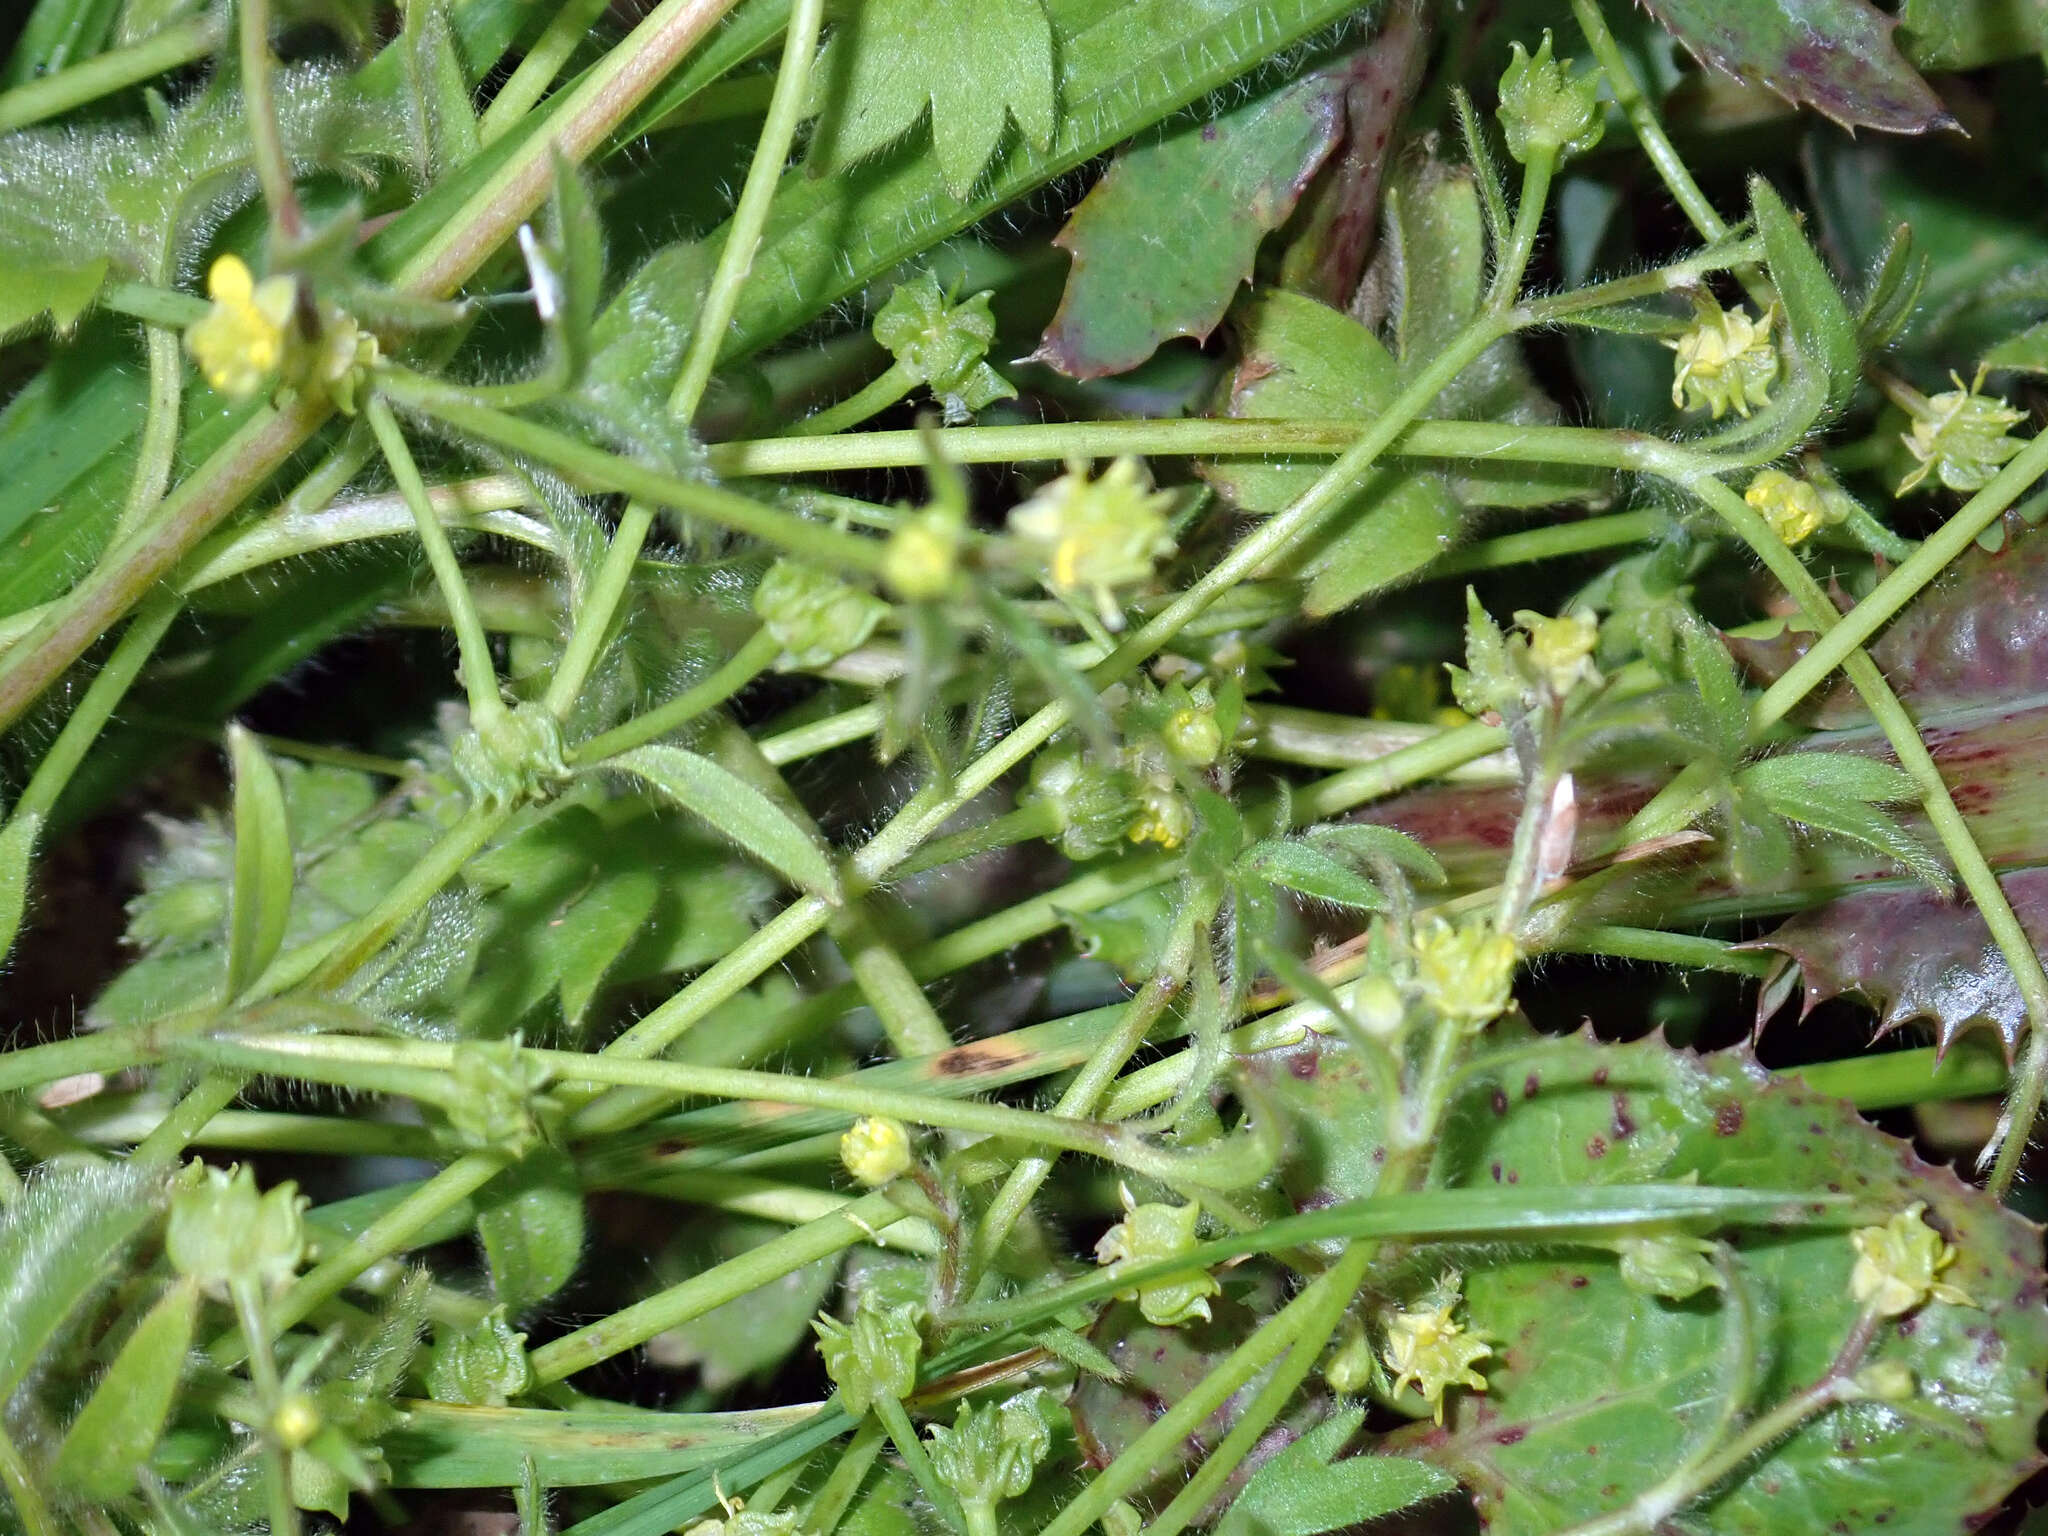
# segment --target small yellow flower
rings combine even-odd
[[[1512,940],[1494,930],[1490,922],[1480,921],[1458,927],[1439,917],[1430,917],[1418,924],[1412,942],[1416,983],[1423,1000],[1446,1020],[1475,1032],[1508,1010],[1512,1003],[1512,982],[1518,955]]]
[[[1937,1278],[1956,1261],[1957,1251],[1921,1218],[1926,1203],[1916,1201],[1882,1225],[1857,1229],[1850,1236],[1858,1256],[1850,1278],[1852,1298],[1879,1317],[1898,1317],[1919,1307],[1931,1298],[1962,1307],[1977,1305],[1962,1289]]]
[[[1196,1204],[1137,1203],[1127,1186],[1119,1190],[1126,1216],[1104,1234],[1095,1247],[1096,1260],[1113,1276],[1180,1255],[1195,1246],[1200,1207]],[[1137,1301],[1142,1315],[1155,1326],[1173,1327],[1192,1319],[1209,1320],[1208,1297],[1218,1294],[1221,1286],[1204,1270],[1197,1268],[1141,1282],[1133,1289],[1117,1293],[1120,1299]]]
[[[1901,439],[1918,464],[1898,486],[1898,495],[1914,490],[1933,473],[1950,490],[1973,492],[1983,487],[2004,463],[2016,455],[2025,444],[2006,430],[2026,419],[2024,412],[2009,406],[2001,397],[1979,394],[1986,372],[1981,367],[1972,383],[1966,386],[1958,373],[1950,375],[1957,389],[1939,394],[1911,408],[1912,427]]]
[[[288,338],[287,328],[297,295],[293,278],[280,275],[255,282],[248,266],[231,253],[216,260],[207,276],[212,309],[186,331],[186,345],[213,389],[239,399],[254,394],[284,361]]]
[[[1046,581],[1056,592],[1092,594],[1103,623],[1113,630],[1123,621],[1112,597],[1113,588],[1149,579],[1156,561],[1173,550],[1166,514],[1172,494],[1150,490],[1136,460],[1127,456],[1116,459],[1098,479],[1090,480],[1085,465],[1077,463],[1009,514],[1009,531],[1043,567]]]
[[[1599,636],[1598,621],[1586,614],[1567,614],[1554,617],[1523,609],[1514,616],[1528,634],[1528,662],[1556,698],[1562,698],[1580,681],[1598,683],[1600,675],[1591,658]]]
[[[1800,544],[1829,520],[1827,508],[1818,487],[1775,468],[1766,468],[1753,478],[1744,494],[1744,501],[1762,515],[1773,531],[1788,546]]]
[[[1433,1295],[1418,1307],[1393,1311],[1385,1315],[1385,1344],[1381,1358],[1392,1375],[1391,1390],[1396,1393],[1411,1384],[1434,1411],[1435,1423],[1443,1423],[1445,1393],[1454,1385],[1485,1392],[1487,1383],[1473,1367],[1494,1352],[1480,1334],[1469,1331],[1452,1316],[1459,1300],[1456,1276],[1446,1276]]]
[[[1681,409],[1708,409],[1717,420],[1731,407],[1746,418],[1751,408],[1768,403],[1768,390],[1779,374],[1780,362],[1771,338],[1776,306],[1768,306],[1760,319],[1753,319],[1744,307],[1725,312],[1709,297],[1701,296],[1697,323],[1675,342],[1667,342],[1677,353],[1671,400]]]
[[[1189,803],[1169,779],[1149,777],[1138,783],[1136,794],[1138,811],[1127,832],[1128,840],[1134,843],[1157,842],[1162,849],[1170,850],[1179,846],[1193,830],[1193,814]]]
[[[871,1187],[879,1187],[901,1176],[912,1164],[908,1129],[899,1121],[889,1117],[869,1116],[860,1118],[843,1135],[840,1142],[840,1156],[845,1167],[860,1182]]]

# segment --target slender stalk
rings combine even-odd
[[[1195,1522],[1283,1411],[1321,1357],[1352,1298],[1364,1280],[1379,1246],[1374,1242],[1351,1243],[1326,1277],[1317,1301],[1304,1318],[1298,1338],[1280,1365],[1261,1387],[1222,1441],[1209,1453],[1163,1511],[1143,1531],[1140,1536],[1175,1536]]]
[[[1456,551],[1430,568],[1430,577],[1436,578],[1509,568],[1517,565],[1653,541],[1670,529],[1670,520],[1661,513],[1647,512],[1622,513],[1545,526],[1484,540]]]
[[[162,502],[173,468],[179,431],[184,366],[179,332],[153,323],[144,327],[149,374],[149,400],[129,493],[113,531],[116,542],[145,521]]]
[[[272,88],[272,72],[275,61],[270,48],[271,0],[236,0],[239,14],[239,60],[246,124],[252,143],[255,175],[269,212],[274,233],[285,241],[295,240],[303,232],[303,217],[296,194],[288,156],[279,131]]]
[[[831,926],[861,993],[875,1013],[892,1050],[904,1059],[935,1054],[951,1046],[951,1035],[907,965],[869,917],[863,904],[851,902]]]
[[[391,407],[382,397],[372,396],[364,411],[401,493],[413,515],[416,529],[457,636],[461,670],[473,727],[486,732],[502,720],[506,712],[491,657],[489,642],[448,534],[434,510],[425,485]]]
[[[762,674],[780,653],[780,645],[765,628],[756,631],[725,663],[668,702],[578,746],[569,754],[572,765],[586,766],[670,734],[733,697]]]
[[[1696,229],[1711,242],[1725,237],[1729,227],[1706,197],[1674,147],[1608,27],[1597,0],[1572,0],[1572,10],[1619,106],[1659,176]]]
[[[810,1264],[865,1242],[907,1216],[885,1192],[870,1194],[586,1326],[533,1350],[528,1358],[539,1382],[556,1382],[632,1348]]]
[[[4,1427],[0,1427],[0,1485],[11,1501],[26,1536],[63,1536],[63,1528],[54,1518],[29,1465]]]
[[[238,1073],[213,1073],[201,1079],[134,1149],[130,1160],[141,1167],[174,1163],[185,1149],[219,1113],[234,1101],[247,1081]]]
[[[806,1507],[800,1528],[811,1536],[832,1536],[857,1494],[887,1437],[884,1428],[873,1419],[862,1421],[824,1483]]]
[[[2030,1037],[2002,1117],[1988,1189],[2000,1199],[2009,1189],[2048,1084],[2048,974],[1912,721],[1874,661],[1858,648],[1842,657],[1842,666],[1920,794],[1925,814],[2011,971],[2027,1010]],[[1838,621],[1833,604],[1792,552],[1735,493],[1715,478],[1681,471],[1672,478],[1708,504],[1752,548],[1799,605],[1809,623],[1824,634]]]
[[[219,45],[222,30],[219,11],[212,11],[168,25],[138,43],[103,53],[86,61],[0,93],[0,133],[11,132],[45,120],[207,57]]]
[[[1068,1116],[1092,1115],[1104,1092],[1140,1048],[1187,977],[1198,936],[1206,932],[1208,913],[1184,917],[1146,986],[1125,1005],[1115,1030],[1107,1034],[1061,1095],[1053,1112]],[[1032,1153],[1018,1159],[988,1207],[976,1232],[973,1257],[977,1267],[990,1264],[1052,1170],[1055,1159],[1051,1153]]]
[[[479,142],[487,146],[516,124],[540,101],[577,47],[582,44],[609,4],[609,0],[567,0],[528,50],[477,122]]]
[[[1488,310],[1502,314],[1515,303],[1539,232],[1556,163],[1554,151],[1532,149],[1531,157],[1524,166],[1522,189],[1508,243],[1499,258],[1487,301]]]
[[[820,437],[833,435],[865,421],[903,399],[915,388],[918,381],[901,362],[893,362],[886,370],[851,396],[791,425],[783,435],[791,437]]]
[[[1057,809],[1048,801],[1036,800],[976,825],[927,843],[922,850],[897,867],[896,875],[903,878],[1027,841],[1054,836],[1059,830]]]
[[[1760,732],[1784,717],[1855,650],[1867,642],[2048,471],[2048,431],[2038,435],[1855,606],[1815,639],[1809,650],[1758,698],[1751,711],[1751,731]]]
[[[916,1484],[947,1527],[963,1536],[976,1536],[952,1491],[938,1476],[900,1400],[885,1396],[875,1399],[871,1410],[887,1429],[891,1439]]]
[[[171,593],[160,593],[150,598],[129,624],[49,748],[14,807],[14,815],[33,814],[47,818],[100,733],[145,666],[182,607],[180,599]]]

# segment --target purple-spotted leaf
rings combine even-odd
[[[1862,1361],[1912,1373],[1904,1401],[1843,1403],[1804,1423],[1716,1483],[1710,1496],[1669,1510],[1669,1528],[1722,1536],[1763,1536],[1800,1527],[1806,1510],[1838,1511],[1854,1530],[1959,1531],[2040,1465],[2034,1434],[2048,1397],[2048,1322],[2038,1275],[2039,1230],[1863,1120],[1849,1104],[1764,1072],[1745,1051],[1693,1056],[1652,1039],[1624,1046],[1506,1031],[1463,1072],[1426,1180],[1431,1189],[1515,1188],[1533,1206],[1558,1189],[1697,1181],[1701,1187],[1801,1189],[1851,1198],[1840,1216],[1815,1205],[1776,1226],[1674,1229],[1725,1243],[1721,1257],[1748,1303],[1746,1335],[1730,1298],[1712,1287],[1679,1303],[1629,1287],[1617,1252],[1598,1243],[1413,1253],[1406,1279],[1383,1275],[1384,1305],[1407,1305],[1455,1270],[1461,1323],[1490,1343],[1482,1390],[1452,1388],[1441,1428],[1425,1419],[1382,1440],[1379,1450],[1415,1456],[1460,1479],[1493,1536],[1543,1536],[1618,1512],[1714,1444],[1728,1422],[1749,1422],[1823,1379],[1858,1321],[1850,1229],[1880,1223],[1922,1201],[1929,1221],[1958,1254],[1944,1274],[1972,1304],[1935,1300],[1881,1325]],[[1295,1145],[1282,1173],[1283,1191],[1304,1210],[1373,1193],[1387,1152],[1372,1072],[1342,1041],[1313,1039],[1240,1059],[1240,1071],[1287,1116]]]
[[[1648,10],[1701,61],[1748,81],[1762,84],[1795,103],[1809,105],[1846,127],[1917,133],[1954,125],[1940,100],[1897,49],[1891,34],[1898,23],[1863,0],[1642,0]]]
[[[1189,122],[1124,152],[1080,204],[1054,241],[1075,258],[1062,301],[1035,357],[1074,378],[1095,378],[1125,372],[1146,360],[1166,340],[1184,335],[1205,339],[1221,320],[1266,235],[1288,219],[1309,180],[1338,143],[1344,116],[1344,79],[1326,70],[1260,95],[1207,122]]]
[[[1802,1017],[1821,1001],[1848,993],[1862,998],[1880,1014],[1880,1035],[1916,1020],[1932,1020],[1943,1052],[1972,1024],[1996,1028],[2010,1061],[2027,1012],[2016,982],[1977,908],[1966,899],[1950,901],[1924,889],[1859,891],[1791,919],[1769,935],[1740,947],[1781,952],[1786,962],[1764,986],[1757,1022],[1759,1032],[1787,995],[1785,983],[1800,988]],[[1999,882],[2036,949],[2048,949],[2048,869],[2035,868],[2003,875]]]

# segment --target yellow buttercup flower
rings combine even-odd
[[[1956,1260],[1957,1250],[1921,1218],[1926,1203],[1916,1201],[1882,1225],[1852,1231],[1851,1240],[1858,1256],[1850,1280],[1852,1298],[1879,1317],[1899,1317],[1933,1299],[1964,1307],[1976,1304],[1961,1288],[1938,1279]]]
[[[213,389],[240,399],[255,393],[283,364],[288,338],[287,328],[297,295],[293,278],[278,275],[256,282],[245,262],[232,254],[218,258],[208,273],[208,293],[213,302],[208,314],[186,329],[186,345]]]
[[[1828,520],[1827,509],[1817,487],[1777,469],[1764,469],[1753,478],[1744,494],[1744,501],[1762,515],[1773,531],[1787,546],[1796,545],[1809,537]]]
[[[1448,1276],[1421,1306],[1393,1311],[1385,1315],[1385,1344],[1382,1357],[1392,1375],[1391,1390],[1396,1393],[1411,1384],[1434,1411],[1435,1423],[1443,1423],[1445,1393],[1454,1385],[1485,1392],[1487,1383],[1473,1366],[1493,1353],[1485,1339],[1459,1322],[1452,1315],[1459,1301],[1457,1276]]]
[[[1569,613],[1553,617],[1523,609],[1514,616],[1528,634],[1528,661],[1556,698],[1563,698],[1580,680],[1597,684],[1600,675],[1591,658],[1600,636],[1597,620],[1585,613]]]
[[[892,1117],[861,1117],[841,1138],[840,1153],[843,1164],[856,1179],[872,1188],[887,1184],[907,1171],[911,1163],[910,1139],[907,1126]]]
[[[1519,956],[1514,942],[1481,919],[1458,927],[1434,915],[1418,922],[1412,941],[1416,985],[1423,1001],[1449,1022],[1475,1033],[1513,1006],[1512,981]]]
[[[1731,407],[1744,418],[1753,407],[1768,403],[1768,390],[1778,376],[1781,364],[1771,334],[1775,319],[1775,306],[1768,306],[1757,320],[1741,307],[1726,312],[1703,295],[1698,322],[1671,345],[1676,353],[1672,400],[1680,409],[1708,409],[1717,420]]]

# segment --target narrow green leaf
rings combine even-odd
[[[1803,794],[1814,797],[1839,798],[1874,804],[1899,803],[1917,798],[1913,780],[1895,765],[1879,759],[1842,752],[1812,751],[1766,757],[1745,767],[1741,776],[1745,785],[1767,796],[1779,794]]]
[[[477,1198],[476,1229],[489,1266],[493,1290],[509,1315],[516,1316],[553,1295],[573,1276],[582,1256],[585,1238],[585,1215],[582,1189],[574,1163],[564,1153],[543,1148],[491,1182]]]
[[[1781,784],[1763,793],[1764,803],[1776,814],[1813,829],[1863,844],[1893,858],[1917,878],[1940,891],[1949,890],[1950,876],[1946,866],[1926,845],[1906,830],[1894,817],[1855,797],[1830,793],[1826,787]]]
[[[1747,740],[1748,712],[1739,678],[1727,649],[1705,623],[1686,611],[1677,623],[1681,663],[1694,691],[1700,719],[1716,752],[1730,764],[1740,758]]]
[[[0,961],[4,961],[10,952],[25,911],[28,883],[35,843],[42,821],[40,815],[15,815],[0,831]]]
[[[551,313],[543,312],[560,347],[570,379],[579,377],[590,356],[592,330],[598,309],[604,273],[603,225],[589,189],[577,167],[557,150],[552,158],[553,185],[548,210],[548,247],[560,291],[552,295]]]
[[[97,1161],[67,1160],[43,1165],[0,1213],[0,1400],[13,1392],[72,1313],[114,1278],[119,1255],[153,1210],[159,1180],[131,1166]]]
[[[275,770],[254,734],[237,724],[230,724],[227,735],[233,778],[234,863],[230,900],[227,996],[237,997],[263,972],[282,945],[290,914],[295,872],[289,825],[282,788]]]
[[[1319,900],[1368,911],[1383,910],[1386,898],[1375,884],[1316,846],[1300,841],[1268,840],[1253,845],[1237,861],[1238,872]]]
[[[1334,823],[1310,827],[1302,834],[1306,839],[1341,850],[1348,857],[1358,860],[1384,860],[1407,870],[1431,885],[1445,884],[1447,877],[1442,865],[1430,851],[1412,837],[1391,827],[1367,823]]]
[[[1830,273],[1801,230],[1800,223],[1767,180],[1757,176],[1751,180],[1752,207],[1765,248],[1770,273],[1780,295],[1797,357],[1825,382],[1829,414],[1838,413],[1847,406],[1859,382],[1861,365],[1856,323]]]
[[[663,1413],[634,1408],[558,1410],[406,1402],[403,1427],[384,1443],[396,1486],[411,1488],[517,1487],[529,1458],[544,1483],[557,1487],[588,1486],[677,1473],[710,1466],[754,1441],[811,1417],[817,1410],[813,1403],[736,1413]]]
[[[1356,1406],[1331,1415],[1258,1469],[1217,1527],[1217,1536],[1315,1536],[1373,1520],[1431,1497],[1455,1492],[1457,1480],[1423,1462],[1400,1457],[1357,1455],[1336,1459],[1363,1422],[1364,1408]]]
[[[128,1495],[159,1438],[176,1395],[198,1312],[197,1282],[187,1278],[174,1283],[136,1326],[67,1432],[57,1452],[51,1474],[54,1482],[86,1498],[104,1501]]]
[[[763,793],[712,760],[678,747],[657,744],[636,748],[595,765],[592,770],[633,773],[719,834],[800,886],[837,904],[840,898],[839,883],[828,854],[816,839]]]

